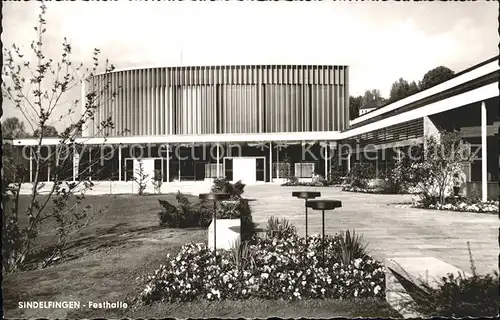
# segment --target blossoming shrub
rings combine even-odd
[[[235,264],[232,250],[219,250],[216,264],[213,251],[208,250],[205,244],[188,244],[182,247],[178,254],[159,269],[149,280],[141,296],[143,302],[148,303],[158,300],[171,301],[189,301],[197,298],[214,299],[244,299],[252,297],[271,299],[333,298],[340,299],[360,297],[385,297],[385,277],[382,265],[368,255],[357,257],[348,265],[341,264],[341,253],[339,235],[325,237],[324,252],[320,236],[310,236],[307,240],[294,235],[287,238],[257,239],[256,243],[247,246],[252,263],[246,263],[244,268]]]

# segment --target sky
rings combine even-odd
[[[367,89],[379,89],[384,97],[388,97],[392,83],[401,77],[409,81],[419,81],[427,71],[443,64],[457,72],[498,55],[498,2],[485,0],[474,2],[289,2],[220,1],[210,2],[130,2],[126,1],[108,2],[47,2],[47,31],[44,45],[48,56],[60,57],[63,37],[69,38],[73,48],[73,60],[90,66],[93,48],[98,48],[118,68],[150,66],[254,64],[315,64],[350,65],[350,95],[362,95]],[[33,28],[36,24],[40,3],[32,2],[3,2],[2,40],[5,47],[15,43],[27,52],[35,34]],[[21,116],[11,104],[3,103],[3,117]],[[79,93],[75,91],[69,95],[78,98]]]

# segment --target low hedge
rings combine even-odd
[[[158,200],[162,209],[158,214],[161,226],[176,228],[200,227],[207,228],[211,223],[213,216],[213,205],[211,202],[197,201],[193,203],[179,191],[176,197],[177,205],[173,205],[167,201],[162,200]],[[230,200],[217,203],[216,210],[218,219],[241,219],[241,238],[243,242],[252,239],[256,232],[256,226],[253,222],[251,208],[248,200],[242,197],[245,185],[239,181],[233,184],[226,180],[222,179],[217,179],[212,188],[211,192],[226,192],[230,194]]]

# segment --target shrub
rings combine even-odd
[[[238,181],[234,184],[225,179],[216,179],[212,187],[211,192],[222,192],[229,193],[231,201],[226,201],[222,202],[217,205],[217,217],[222,218],[233,219],[240,218],[241,233],[240,234],[242,241],[250,241],[256,234],[256,226],[253,221],[251,210],[248,200],[241,198],[244,192],[245,184]]]
[[[244,199],[241,199],[238,204],[237,208],[240,213],[241,225],[241,237],[242,241],[249,241],[253,239],[256,235],[257,231],[256,230],[256,225],[253,221],[251,210],[248,200]]]
[[[179,191],[176,196],[177,206],[175,206],[164,200],[158,200],[162,208],[162,209],[159,213],[160,225],[163,226],[175,228],[204,227],[208,227],[211,221],[213,214],[209,207],[199,201],[193,205],[186,196]]]
[[[268,219],[268,223],[266,227],[266,237],[271,238],[276,238],[280,239],[289,237],[297,234],[296,229],[286,218],[280,219],[273,216]]]
[[[368,184],[368,180],[375,178],[375,173],[371,165],[367,163],[355,163],[351,168],[347,175],[344,183],[352,187],[366,188]]]
[[[188,244],[183,246],[177,255],[162,265],[149,279],[141,295],[141,299],[146,304],[156,300],[173,301],[189,301],[200,298],[211,300],[228,299],[245,299],[253,297],[268,299],[284,299],[289,300],[334,298],[361,298],[370,297],[383,298],[385,294],[385,276],[383,267],[380,263],[368,256],[353,260],[351,264],[345,265],[340,262],[339,235],[325,237],[325,259],[324,264],[320,256],[322,251],[321,238],[313,235],[307,240],[294,235],[288,238],[258,239],[255,244],[247,244],[247,252],[230,250],[218,250],[219,262],[215,265],[214,254],[203,244]],[[242,267],[244,255],[251,262]],[[236,253],[238,258],[233,258]]]
[[[288,178],[288,181],[280,185],[283,186],[299,186],[320,187],[326,187],[334,185],[336,183],[331,182],[330,180],[326,179],[319,175],[315,174],[313,174],[312,181],[310,182],[300,182],[297,177],[292,177]]]
[[[255,265],[255,258],[254,260],[255,252],[249,247],[249,242],[245,241],[242,242],[238,239],[233,245],[231,249],[231,262],[238,270],[242,271],[248,268],[252,269]]]
[[[329,184],[332,185],[341,185],[343,182],[344,178],[347,174],[347,170],[343,167],[338,165],[335,165],[330,168],[330,172],[328,178]]]
[[[180,222],[179,212],[177,207],[171,204],[167,201],[158,199],[159,203],[162,208],[162,209],[158,214],[160,221],[160,226],[177,227],[179,226]]]
[[[155,190],[155,193],[157,193],[161,194],[161,187],[163,183],[163,178],[161,172],[161,170],[155,170],[154,173],[153,185]]]
[[[415,295],[414,299],[416,304],[413,309],[420,314],[427,316],[437,316],[449,318],[482,317],[498,316],[498,312],[500,304],[499,293],[499,284],[498,272],[494,271],[494,275],[488,274],[484,276],[474,275],[468,278],[461,276],[456,277],[452,274],[442,278],[439,288],[433,288],[428,285],[424,285],[424,290]]]
[[[411,185],[410,181],[411,181],[412,177],[411,177],[406,165],[401,162],[399,162],[393,169],[387,170],[387,172],[381,174],[382,177],[386,182],[383,187],[383,193],[390,194],[397,194],[406,193]]]
[[[231,194],[230,195],[230,199],[232,200],[236,200],[241,199],[243,192],[244,194],[244,189],[245,185],[240,181],[238,181],[234,184],[229,181],[225,179],[215,179],[215,180],[211,189],[211,192],[216,193],[221,193],[219,192]]]
[[[340,237],[341,260],[344,265],[348,265],[355,259],[364,257],[366,254],[366,250],[367,244],[363,242],[362,236],[356,235],[354,229],[352,235],[348,229],[346,232],[341,232]]]
[[[461,275],[457,277],[451,274],[441,278],[441,281],[437,287],[432,287],[425,282],[420,290],[416,290],[413,294],[413,299],[405,302],[407,308],[424,316],[436,316],[450,318],[454,317],[458,318],[473,317],[493,317],[498,316],[500,303],[499,290],[500,285],[498,272],[494,270],[493,274],[479,275],[476,273],[474,263],[469,249],[469,253],[472,272],[472,276],[468,277]]]
[[[144,166],[142,161],[137,162],[139,165],[135,172],[135,175],[133,179],[137,184],[138,188],[138,195],[144,195],[144,191],[146,190],[147,186],[147,180],[149,176],[150,175],[145,173]]]

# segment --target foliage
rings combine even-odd
[[[143,163],[140,159],[138,162],[138,167],[135,172],[135,175],[133,179],[136,183],[138,187],[138,195],[143,196],[144,192],[147,187],[147,183],[149,175],[145,172]]]
[[[180,192],[178,192],[176,196],[177,206],[173,205],[167,201],[158,199],[159,203],[162,208],[158,215],[160,220],[160,226],[175,228],[204,227],[203,228],[209,227],[213,214],[209,207],[198,201],[198,202],[193,205],[185,195]]]
[[[500,298],[498,292],[500,284],[498,272],[495,270],[493,274],[477,275],[469,246],[469,256],[471,264],[472,276],[467,277],[462,274],[457,275],[449,274],[439,280],[441,280],[436,287],[424,282],[420,288],[413,293],[413,300],[404,302],[407,308],[424,316],[435,316],[449,318],[484,317],[494,317],[498,316],[500,304]]]
[[[291,162],[287,154],[286,156],[286,153],[282,162],[277,163],[278,169],[279,177],[282,178],[288,179],[294,175],[292,175],[291,166]]]
[[[385,294],[385,278],[383,266],[368,255],[354,259],[350,265],[341,264],[339,235],[325,237],[325,259],[323,265],[321,238],[313,235],[307,240],[294,235],[287,238],[257,239],[256,243],[248,245],[248,256],[252,262],[241,268],[241,262],[235,263],[233,250],[218,250],[218,263],[216,264],[213,252],[203,243],[184,245],[178,254],[163,265],[150,277],[141,295],[141,300],[146,304],[156,301],[189,301],[201,298],[212,300],[230,299],[235,300],[254,298],[295,300],[303,299],[346,298],[362,298],[373,297],[382,299]]]
[[[247,199],[243,199],[242,195],[244,192],[245,184],[238,181],[234,184],[225,179],[216,179],[211,189],[211,192],[222,192],[230,194],[230,199],[234,202],[222,202],[217,205],[217,216],[220,218],[240,218],[241,222],[241,237],[242,241],[248,241],[252,239],[256,233],[256,226],[253,222],[251,208]]]
[[[255,251],[251,249],[248,241],[241,242],[238,238],[233,245],[231,249],[231,262],[237,269],[241,271],[254,268],[255,266]]]
[[[443,205],[447,195],[453,187],[453,175],[458,172],[463,171],[466,165],[472,162],[470,148],[463,144],[458,133],[454,132],[442,132],[440,139],[433,136],[429,136],[425,137],[424,145],[417,145],[412,151],[412,157],[417,158],[411,161],[403,168],[407,173],[408,179],[420,192],[421,199],[427,205],[434,204],[436,199]]]
[[[346,232],[341,232],[339,237],[340,241],[341,257],[341,262],[345,265],[351,264],[354,259],[364,257],[366,253],[367,244],[363,242],[363,237],[356,234],[354,230],[353,231],[352,236],[349,230],[346,230]]]
[[[406,169],[410,166],[407,158],[397,162],[394,168],[390,169],[380,175],[384,178],[385,182],[383,189],[383,193],[390,194],[400,194],[407,193],[412,185],[411,182],[413,178],[411,174],[411,170]]]
[[[211,189],[211,192],[216,193],[229,193],[230,195],[230,199],[232,200],[236,200],[241,199],[243,192],[244,194],[244,189],[245,185],[240,181],[235,182],[237,183],[232,183],[226,179],[221,178],[219,179],[215,179],[213,185]]]
[[[5,119],[2,124],[2,134],[5,140],[6,139],[13,139],[26,138],[30,135],[26,133],[26,129],[25,125],[23,121],[16,117],[10,117],[6,119]]]
[[[355,163],[347,174],[345,181],[344,181],[346,185],[353,187],[366,188],[369,180],[375,178],[375,172],[371,165],[367,163]]]
[[[400,100],[413,94],[419,91],[417,84],[413,81],[409,83],[401,77],[399,80],[393,83],[391,88],[390,95],[388,102],[389,103],[391,103]]]
[[[44,129],[40,130],[39,128],[35,129],[33,133],[33,137],[42,137],[40,136],[47,137],[58,137],[59,133],[57,131],[55,127],[48,125],[42,128]],[[43,132],[43,135],[40,134],[40,132]]]
[[[428,71],[423,77],[422,81],[420,83],[420,88],[421,90],[425,90],[446,81],[450,79],[454,76],[454,71],[448,68],[443,66],[440,66]]]
[[[429,209],[446,210],[464,212],[491,213],[498,213],[499,207],[499,201],[488,201],[484,202],[479,200],[468,198],[459,198],[449,197],[445,199],[445,203],[441,204],[436,197],[432,198],[424,198],[417,202],[412,205],[413,207]]]
[[[222,179],[217,179],[212,188],[212,192],[220,192],[220,190],[228,191],[231,200],[217,203],[215,208],[218,219],[240,219],[241,232],[240,234],[242,241],[249,241],[256,235],[256,226],[253,222],[251,208],[247,199],[241,197],[244,192],[245,185],[240,182],[233,184],[226,180]],[[160,221],[160,225],[165,226],[178,228],[197,227],[209,227],[213,214],[213,208],[212,203],[199,201],[194,204],[190,203],[186,196],[179,192],[177,196],[178,205],[174,206],[166,201],[158,200],[163,209],[159,214]]]
[[[354,120],[355,118],[359,117],[359,110],[362,105],[363,101],[363,96],[359,96],[355,97],[351,96],[349,98],[349,118],[350,120]]]
[[[381,104],[385,103],[385,98],[383,98],[379,89],[373,89],[371,90],[366,90],[363,97],[362,105],[366,104],[372,101],[376,101],[377,105],[378,106],[383,105]]]
[[[343,184],[344,178],[347,174],[347,169],[339,165],[333,165],[330,169],[328,180],[331,185],[339,185]]]
[[[161,194],[161,187],[163,183],[163,177],[161,171],[162,170],[155,170],[154,173],[153,185],[155,190],[155,193]]]
[[[265,231],[266,237],[271,238],[276,238],[278,239],[287,238],[297,234],[296,227],[290,223],[287,219],[283,218],[281,219],[271,216],[268,221]]]
[[[103,67],[99,60],[100,52],[97,48],[93,53],[93,64],[91,68],[83,69],[83,64],[77,64],[72,61],[72,47],[70,41],[65,38],[62,43],[62,51],[59,57],[48,57],[45,50],[46,16],[46,7],[42,2],[35,31],[35,35],[28,53],[22,52],[21,47],[15,44],[3,47],[2,94],[5,102],[20,112],[29,130],[39,134],[34,138],[36,143],[30,148],[28,153],[33,162],[32,186],[26,209],[19,209],[19,192],[26,176],[26,171],[21,162],[12,161],[8,180],[1,181],[9,183],[10,201],[11,210],[4,212],[4,222],[6,222],[6,234],[15,235],[16,239],[3,239],[12,246],[3,246],[4,260],[4,271],[10,272],[21,269],[31,258],[36,257],[49,262],[64,254],[64,249],[70,237],[88,224],[101,210],[96,211],[80,205],[85,191],[93,186],[89,178],[80,173],[75,182],[69,183],[65,181],[68,168],[72,168],[72,149],[79,146],[74,142],[76,136],[106,101],[113,100],[117,93],[111,91],[109,85],[109,74],[115,67],[106,63]],[[53,224],[56,230],[50,234],[55,245],[43,257],[38,251],[39,231],[41,224]],[[103,74],[97,86],[90,86],[85,96],[85,104],[82,113],[81,102],[69,100],[73,90],[78,89],[82,82],[87,81],[97,73]],[[59,144],[47,151],[42,149],[42,140],[57,121],[64,121],[65,129],[58,135]],[[47,193],[40,194],[40,190],[46,177],[41,174],[50,169],[52,182]],[[96,125],[96,133],[101,134],[114,125],[109,117]],[[77,203],[70,206],[68,200],[77,197]],[[15,130],[22,132],[22,125],[18,123]],[[48,210],[48,202],[56,204]],[[19,221],[28,221],[21,228]],[[99,169],[94,166],[94,172]],[[58,111],[61,115],[56,118]],[[93,165],[89,163],[85,167]]]
[[[254,222],[252,217],[251,208],[248,200],[244,199],[240,199],[238,202],[237,209],[239,212],[241,224],[241,237],[242,241],[250,241],[256,234],[256,226]]]
[[[337,181],[338,181],[336,177],[332,178],[330,177],[327,179],[318,174],[314,173],[310,182],[299,181],[298,177],[292,176],[288,177],[287,181],[284,183],[280,185],[283,186],[299,186],[320,187],[328,187],[336,185],[338,185]]]

